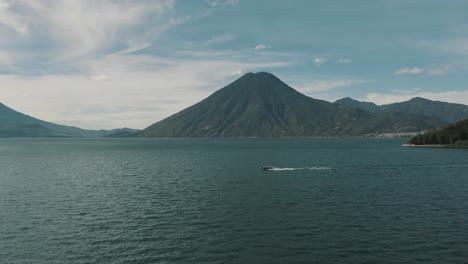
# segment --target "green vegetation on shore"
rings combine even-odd
[[[414,145],[444,145],[450,147],[468,147],[468,118],[455,124],[442,129],[438,129],[426,132],[427,133],[420,134],[412,138],[408,143]]]

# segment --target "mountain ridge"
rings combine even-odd
[[[410,113],[424,115],[424,116],[440,118],[450,123],[454,123],[464,119],[468,118],[468,107],[467,105],[430,100],[422,97],[415,97],[407,101],[381,105],[377,105],[371,102],[360,101],[347,97],[345,97],[334,102],[334,103],[349,106],[357,107],[364,110],[375,113],[380,112],[393,112],[397,111]]]
[[[338,100],[333,103],[309,97],[297,91],[272,74],[265,72],[248,73],[231,83],[218,90],[203,100],[140,131],[125,128],[110,130],[87,130],[76,127],[60,125],[40,120],[16,111],[0,103],[0,137],[157,137],[323,137],[362,136],[379,134],[394,133],[419,132],[449,125],[448,120],[442,120],[438,115],[429,116],[423,111],[412,111],[407,105],[400,103],[379,106],[369,102],[360,102],[349,97]],[[442,113],[446,112],[456,117],[459,112],[453,110],[453,105],[468,112],[468,106],[432,101],[422,98],[414,98],[407,104],[414,105],[438,104],[444,106]]]
[[[17,111],[9,107],[2,103],[0,103],[0,137],[76,137],[101,137],[111,133],[122,131],[136,132],[138,130],[126,128],[108,130],[89,130],[83,129],[73,126],[69,126],[61,125],[41,120]]]
[[[324,136],[358,136],[370,133],[401,132],[407,132],[412,129],[419,131],[428,129],[447,124],[437,119],[422,120],[419,116],[402,114],[398,117],[393,114],[385,114],[375,115],[358,108],[340,105],[309,97],[295,90],[270,73],[260,72],[258,73],[248,73],[199,102],[154,124],[134,135],[140,137],[301,137]]]

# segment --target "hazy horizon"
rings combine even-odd
[[[156,122],[160,121],[178,112],[173,112],[175,113],[171,113],[167,116],[162,118],[162,119],[154,121],[151,123],[142,127],[131,127],[127,126],[117,127],[105,128],[108,129],[118,129],[123,128],[140,129],[140,130],[144,129],[148,127]],[[80,127],[79,128],[85,129],[102,130],[100,129],[105,130],[104,128],[90,128]],[[389,104],[393,103],[397,103],[404,102],[407,100],[403,101],[390,102]],[[22,113],[30,116],[34,118],[36,118],[36,117],[27,113]],[[332,103],[337,100],[324,100]],[[199,101],[193,103],[196,104],[201,101],[203,100],[203,98]],[[188,105],[183,108],[184,109],[189,107],[192,105]],[[221,89],[228,85],[227,83],[226,85],[218,89]],[[67,124],[70,126],[78,126],[71,124]],[[356,98],[348,97],[347,98],[355,99]],[[42,120],[44,121],[51,122],[48,120]],[[336,98],[339,99],[344,99],[344,97],[342,98]],[[370,102],[368,101],[361,101],[364,102]],[[8,107],[10,106],[3,104]],[[409,98],[411,99],[415,98],[414,96],[413,98]],[[3,103],[1,102],[0,102],[1,105]],[[375,102],[371,102],[369,103],[373,103]],[[293,87],[292,87],[293,89],[295,88]],[[13,109],[13,110],[17,111],[14,109]],[[252,73],[254,72],[249,72]],[[382,105],[384,104],[379,104]],[[61,125],[63,124],[58,124]]]

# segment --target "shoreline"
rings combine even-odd
[[[400,145],[404,147],[408,147],[425,148],[448,148],[451,146],[447,145],[433,144],[423,145],[409,144],[405,143],[405,144]]]
[[[409,144],[406,143],[401,145],[401,146],[406,147],[425,148],[468,148],[468,146],[447,145],[433,144],[421,145]]]

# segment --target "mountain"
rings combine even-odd
[[[379,106],[373,103],[357,101],[348,97],[334,101],[338,104],[355,107],[371,112],[396,112],[396,111],[409,113],[422,115],[430,117],[442,119],[450,123],[454,123],[461,120],[468,118],[468,106],[462,104],[458,104],[436,101],[434,101],[419,97],[412,98],[411,100],[403,102],[384,105]]]
[[[370,112],[380,112],[381,110],[381,108],[377,105],[375,103],[369,102],[358,101],[353,99],[349,97],[345,97],[334,102],[336,104],[359,108]]]
[[[464,119],[468,118],[468,106],[464,105],[437,101],[433,101],[419,97],[415,97],[408,101],[399,103],[395,103],[386,105],[382,105],[381,108],[384,111],[402,111],[412,113],[419,114],[432,117],[437,117],[445,120],[451,123],[454,123]]]
[[[120,138],[133,137],[134,134],[140,131],[141,130],[134,129],[125,128],[121,129],[116,129],[109,131],[109,133],[105,135],[104,136],[104,137],[115,138]]]
[[[148,127],[133,135],[141,137],[297,137],[320,136],[354,136],[372,133],[378,133],[420,131],[446,125],[444,121],[434,118],[423,118],[418,115],[385,113],[373,114],[358,108],[345,106],[311,98],[304,95],[295,90],[270,73],[261,72],[259,73],[248,73],[232,83],[214,93],[200,102]]]
[[[16,111],[0,103],[0,137],[99,137],[122,130],[126,131],[135,132],[138,130],[123,128],[125,129],[109,130],[86,130],[71,126],[64,126],[40,120]]]
[[[416,136],[411,139],[408,143],[414,145],[444,145],[454,147],[468,147],[468,119],[458,122],[455,124],[442,129],[433,130]]]

